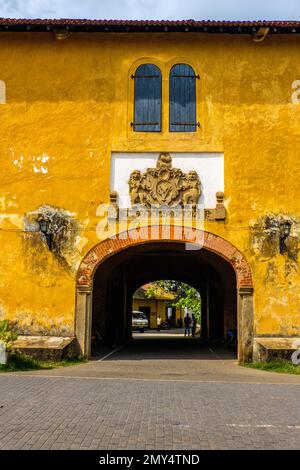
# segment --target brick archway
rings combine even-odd
[[[243,254],[235,247],[226,240],[212,233],[205,231],[201,232],[197,229],[179,227],[181,228],[167,227],[169,237],[164,237],[164,226],[159,226],[159,230],[150,232],[153,227],[142,227],[139,231],[139,235],[137,239],[135,229],[117,234],[114,238],[104,240],[91,249],[83,259],[78,269],[76,282],[78,288],[82,287],[91,288],[93,280],[93,274],[98,265],[108,257],[128,247],[149,242],[149,240],[159,242],[167,241],[190,243],[202,239],[201,248],[213,252],[227,261],[232,265],[236,273],[237,283],[237,287],[253,287],[251,271],[247,261]],[[156,235],[153,239],[153,234]]]
[[[92,248],[83,259],[78,270],[76,280],[75,334],[79,344],[81,352],[85,355],[90,356],[91,310],[91,296],[94,274],[98,266],[109,257],[127,248],[148,243],[178,242],[192,244],[197,245],[201,241],[198,249],[205,249],[224,259],[231,265],[235,272],[238,295],[238,311],[239,345],[238,358],[241,363],[252,359],[253,334],[253,283],[250,267],[244,255],[233,245],[221,237],[212,233],[193,228],[166,226],[149,226],[140,228],[137,235],[136,229],[131,230],[117,234],[114,238],[106,239]]]

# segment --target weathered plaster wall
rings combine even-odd
[[[300,173],[300,106],[291,102],[292,82],[300,77],[299,36],[273,36],[258,45],[249,37],[191,34],[74,34],[65,41],[56,41],[51,33],[0,33],[0,79],[6,83],[6,104],[0,105],[0,156],[1,162],[0,217],[0,317],[16,320],[23,331],[68,334],[73,332],[76,269],[87,251],[99,241],[94,230],[100,218],[95,215],[98,204],[109,201],[110,155],[112,151],[127,152],[163,151],[176,152],[224,152],[225,166],[225,195],[228,216],[225,223],[207,222],[204,228],[227,239],[245,254],[253,270],[255,325],[255,334],[300,335],[299,262],[285,254],[262,252],[254,241],[249,227],[266,214],[286,214],[298,220],[300,216],[298,189]],[[131,130],[133,85],[130,75],[142,61],[150,61],[160,66],[163,74],[163,133],[135,133]],[[173,64],[181,61],[191,63],[202,79],[197,83],[198,117],[202,127],[194,134],[168,133],[168,71]],[[78,230],[71,241],[73,248],[64,260],[49,251],[40,233],[26,233],[26,217],[46,205],[67,211],[76,222]]]

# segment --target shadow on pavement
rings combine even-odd
[[[150,360],[203,360],[231,360],[236,359],[236,354],[227,350],[225,346],[220,342],[205,342],[196,337],[186,337],[179,335],[161,332],[154,334],[135,334],[132,342],[125,346],[118,349],[104,360],[122,361],[125,360],[135,361]]]

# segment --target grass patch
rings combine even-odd
[[[0,373],[3,372],[29,371],[34,370],[47,370],[62,367],[70,366],[86,362],[86,358],[80,357],[73,359],[64,359],[60,361],[42,360],[36,359],[22,353],[15,353],[9,360],[6,364],[0,364]]]
[[[247,363],[242,365],[245,367],[252,368],[262,370],[273,372],[292,374],[300,375],[300,365],[296,365],[294,364],[290,361],[277,359],[278,360],[273,360],[266,362],[261,362]]]

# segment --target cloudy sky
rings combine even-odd
[[[300,0],[0,0],[0,17],[47,18],[73,18],[122,19],[229,19],[235,20],[240,19],[283,19],[300,19]]]

